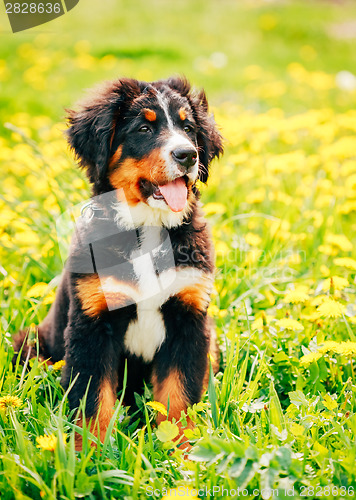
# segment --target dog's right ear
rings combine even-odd
[[[93,90],[89,97],[79,103],[77,110],[67,110],[67,120],[69,127],[67,131],[68,142],[73,150],[80,165],[85,169],[90,181],[94,184],[94,191],[98,194],[101,190],[101,186],[105,184],[106,173],[111,151],[111,145],[116,128],[120,121],[120,117],[131,101],[140,94],[142,90],[141,86],[137,80],[129,79],[123,79],[112,82],[108,82]]]

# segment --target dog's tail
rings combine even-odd
[[[13,349],[14,347],[13,365],[15,366],[20,357],[19,361],[22,365],[26,363],[31,359],[36,357],[37,355],[40,362],[46,361],[47,365],[53,364],[50,358],[50,354],[48,352],[41,327],[32,326],[28,329],[19,331],[13,338]]]

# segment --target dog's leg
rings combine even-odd
[[[210,343],[208,323],[206,313],[193,308],[187,308],[186,304],[178,298],[173,298],[162,307],[166,329],[166,339],[154,359],[154,365],[152,379],[154,395],[154,399],[162,403],[166,406],[169,404],[169,419],[180,419],[182,411],[186,411],[188,406],[200,401],[208,368],[208,354]],[[158,415],[158,423],[165,419],[162,415]],[[193,427],[192,423],[188,418],[188,427]],[[180,428],[181,434],[184,429]]]
[[[112,415],[116,399],[118,366],[119,360],[119,348],[114,339],[109,325],[101,320],[91,320],[82,316],[80,321],[74,321],[70,323],[65,332],[66,345],[65,366],[62,383],[66,389],[76,377],[76,380],[68,395],[71,410],[77,408],[86,393],[85,417],[90,431],[103,441]],[[82,438],[77,433],[76,442],[76,449],[80,450],[82,446]],[[83,423],[80,418],[79,424]]]

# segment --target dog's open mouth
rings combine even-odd
[[[175,179],[175,180],[163,185],[152,185],[153,191],[152,195],[154,199],[159,200],[164,200],[173,212],[179,212],[183,210],[186,206],[188,193],[187,184],[188,178],[185,176]]]

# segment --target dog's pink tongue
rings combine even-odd
[[[183,210],[186,204],[187,200],[187,187],[185,182],[182,177],[181,177],[165,185],[159,187],[160,191],[171,210],[175,212],[179,212]]]

